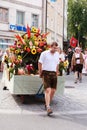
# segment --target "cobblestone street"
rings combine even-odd
[[[64,95],[55,95],[54,100],[53,98],[52,104],[51,104],[54,111],[54,113],[58,114],[61,113],[66,113],[64,114],[69,113],[73,114],[76,113],[87,113],[87,83],[86,79],[87,77],[83,75],[83,81],[82,83],[74,84],[74,77],[72,73],[71,75],[67,76],[65,76],[65,88]],[[35,113],[37,114],[41,112],[41,113],[44,112],[42,113],[46,112],[44,110],[44,103],[42,102],[31,102],[26,104],[22,104],[20,98],[18,96],[14,96],[10,94],[9,90],[3,90],[3,86],[1,83],[0,90],[0,112],[10,112],[27,113]]]

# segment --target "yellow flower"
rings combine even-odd
[[[42,40],[41,36],[38,36],[38,40],[37,38],[38,42],[42,42]]]
[[[37,38],[36,35],[35,37],[34,35],[33,38],[36,42]]]
[[[38,31],[36,27],[33,26],[31,30],[32,32],[37,33],[37,31]]]
[[[64,60],[64,67],[68,67],[69,63],[67,59],[65,62]]]
[[[19,60],[22,59],[22,58],[19,54],[18,57]]]
[[[25,46],[24,49],[25,51],[27,48],[27,46]]]
[[[38,46],[39,43],[36,41],[35,42],[35,46]]]
[[[36,49],[34,47],[31,51],[31,52],[33,55],[37,53]]]
[[[20,51],[19,50],[15,50],[15,54],[18,54]]]
[[[8,56],[5,55],[5,59],[8,59]]]
[[[26,41],[28,37],[27,33],[26,36],[25,34],[23,38],[24,38]]]

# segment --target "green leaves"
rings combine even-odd
[[[68,37],[69,39],[73,36],[78,39],[79,37],[79,43],[82,43],[82,47],[86,47],[85,46],[87,43],[86,36],[87,38],[87,0],[69,0],[68,3]]]

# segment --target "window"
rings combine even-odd
[[[0,22],[8,22],[8,9],[0,7]]]
[[[32,26],[34,26],[38,28],[38,26],[39,16],[35,14],[32,14]]]
[[[17,24],[20,25],[24,25],[24,12],[18,11],[17,12]]]
[[[9,48],[9,45],[13,45],[14,41],[14,39],[8,39],[0,38],[0,49],[1,47],[4,51],[8,46]]]

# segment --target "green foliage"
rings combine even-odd
[[[78,39],[80,44],[82,43],[82,47],[84,48],[86,46],[87,40],[86,41],[87,37],[87,0],[69,0],[68,3],[68,37],[69,39],[73,36],[77,38]]]

